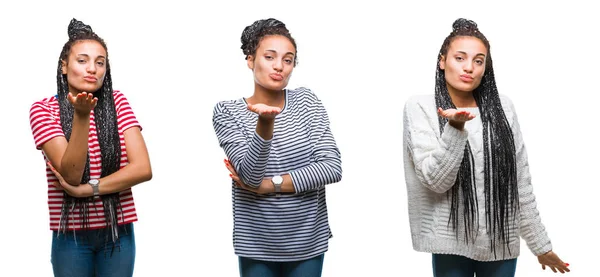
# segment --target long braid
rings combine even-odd
[[[478,38],[483,42],[489,52],[486,58],[486,69],[480,85],[473,92],[473,96],[479,109],[483,128],[484,166],[484,188],[487,231],[489,235],[491,248],[496,258],[496,240],[503,244],[503,257],[506,250],[511,254],[510,243],[510,233],[516,222],[516,214],[519,208],[516,161],[516,152],[512,130],[502,107],[500,98],[495,81],[489,42],[478,29],[474,21],[459,19],[453,23],[453,31],[445,40],[439,52],[439,57],[447,54],[450,43],[458,36],[469,36]],[[464,155],[455,184],[449,192],[451,199],[451,209],[450,222],[456,231],[459,213],[459,199],[462,195],[464,222],[466,232],[465,237],[474,241],[473,221],[478,222],[477,215],[478,207],[476,197],[475,173],[473,169],[474,162],[470,146],[467,142]],[[451,99],[447,89],[444,72],[436,65],[436,78],[435,97],[437,106],[443,109],[456,108]],[[446,118],[439,117],[440,134],[447,122]]]
[[[101,177],[107,176],[119,170],[121,157],[121,148],[117,122],[117,116],[113,93],[109,62],[107,56],[106,63],[106,73],[101,88],[92,94],[98,99],[94,112],[94,117],[101,155]],[[61,124],[66,140],[70,140],[72,130],[74,109],[67,99],[69,89],[66,75],[62,74],[62,61],[67,61],[72,47],[76,42],[84,40],[93,40],[98,42],[107,50],[106,43],[92,31],[91,27],[73,19],[70,23],[68,28],[69,40],[64,46],[59,59],[57,73],[57,90]],[[59,230],[65,232],[69,226],[69,221],[74,218],[73,211],[79,208],[79,216],[82,230],[89,229],[89,214],[94,204],[94,197],[76,198],[64,193]],[[103,202],[105,219],[113,244],[118,240],[118,213],[121,209],[119,193],[115,193],[100,196]],[[83,184],[88,183],[90,179],[89,151],[81,182]],[[105,237],[108,241],[108,232]],[[73,222],[71,226],[76,226]]]

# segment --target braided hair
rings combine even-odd
[[[293,38],[283,22],[273,18],[268,19],[264,19],[258,20],[244,29],[242,33],[241,40],[242,44],[241,49],[242,49],[246,59],[248,59],[250,55],[255,55],[260,42],[265,36],[276,35],[280,35],[288,38],[296,50],[297,46]],[[297,65],[297,49],[296,51],[296,56],[294,59],[294,66]]]
[[[440,50],[436,67],[435,101],[437,106],[443,109],[456,108],[452,101],[448,92],[444,71],[439,66],[442,56],[446,56],[452,41],[458,37],[474,37],[482,41],[488,51],[485,71],[481,83],[472,93],[480,112],[483,129],[484,167],[484,185],[486,224],[492,250],[496,258],[496,241],[503,243],[503,256],[506,250],[511,253],[509,243],[510,233],[515,224],[516,214],[519,208],[516,160],[516,154],[513,133],[502,107],[495,80],[489,42],[483,34],[479,31],[475,22],[461,18],[453,22],[453,30],[445,39]],[[463,223],[465,230],[465,239],[467,243],[475,239],[478,220],[478,209],[475,180],[474,161],[470,146],[467,141],[462,160],[454,186],[448,191],[448,195],[451,199],[451,212],[449,221],[456,232],[459,221],[459,207],[462,203]],[[439,116],[438,121],[441,134],[448,119]]]
[[[109,61],[106,57],[106,71],[102,86],[92,94],[98,99],[94,111],[94,115],[101,156],[101,177],[107,176],[119,170],[121,157],[121,147],[118,129],[116,108],[113,93]],[[69,88],[66,74],[62,73],[63,62],[67,62],[73,45],[82,41],[89,40],[99,42],[106,51],[106,43],[98,35],[94,33],[91,27],[73,18],[68,26],[69,40],[64,44],[58,61],[57,78],[57,90],[60,113],[61,126],[67,141],[70,140],[73,124],[74,108],[67,98]],[[94,197],[76,198],[64,193],[59,226],[59,231],[65,232],[69,224],[69,219],[73,217],[71,213],[78,209],[81,222],[81,229],[89,229],[89,214],[94,206]],[[104,209],[104,215],[107,227],[110,231],[113,246],[118,239],[118,212],[123,210],[120,203],[119,192],[100,196],[102,200]],[[89,152],[81,181],[82,185],[90,181],[90,163]],[[108,241],[108,232],[105,237]]]

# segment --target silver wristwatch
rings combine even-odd
[[[94,197],[99,196],[99,183],[100,183],[98,179],[90,179],[88,183],[90,184],[93,190],[93,195]]]
[[[283,180],[282,176],[278,175],[272,177],[271,181],[273,184],[275,188],[275,192],[277,197],[279,197],[281,194],[281,186],[283,182]]]

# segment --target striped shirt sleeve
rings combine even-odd
[[[265,174],[272,140],[264,140],[254,131],[250,140],[247,140],[244,134],[244,127],[239,124],[234,116],[227,109],[224,103],[220,102],[215,107],[213,113],[213,126],[220,145],[224,150],[226,155],[233,165],[242,181],[247,185],[256,188],[260,186]]]
[[[342,178],[341,155],[337,146],[330,128],[330,124],[327,113],[321,101],[315,95],[316,101],[314,104],[317,111],[311,122],[311,143],[313,143],[314,147],[311,157],[311,162],[309,165],[289,172],[291,178],[295,189],[296,193],[300,193],[318,189],[324,185],[339,182]]]
[[[128,129],[133,127],[137,127],[141,130],[142,128],[137,119],[127,99],[124,94],[117,90],[114,90],[114,98],[118,121],[118,125],[122,133],[123,132]]]
[[[62,128],[56,118],[52,115],[50,107],[45,99],[44,100],[33,103],[30,109],[30,124],[35,144],[37,149],[41,151],[43,144],[56,137],[61,136],[65,137]]]

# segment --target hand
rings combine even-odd
[[[83,115],[87,115],[91,112],[90,111],[94,109],[97,103],[98,100],[95,96],[94,98],[92,93],[81,92],[75,96],[74,96],[69,92],[67,98],[68,96],[68,101],[73,105],[76,112]]]
[[[93,191],[90,195],[86,190],[86,186],[72,185],[66,182],[64,178],[60,174],[51,164],[49,161],[47,164],[50,168],[51,170],[57,178],[59,182],[55,182],[52,184],[58,188],[58,189],[63,190],[68,194],[74,197],[80,198],[83,197],[87,197],[93,195]],[[92,190],[91,188],[90,186],[90,190]]]
[[[465,122],[471,120],[475,118],[475,115],[469,112],[470,111],[453,109],[442,110],[442,108],[438,108],[438,115],[442,117],[446,118],[451,121],[460,122]]]
[[[539,262],[542,266],[542,269],[545,270],[547,265],[554,272],[560,271],[561,273],[570,272],[568,268],[569,264],[564,262],[552,251],[547,252],[547,253],[537,256]]]
[[[270,179],[263,179],[263,181],[258,188],[254,188],[247,185],[242,182],[237,173],[233,167],[229,162],[229,161],[225,159],[224,161],[227,168],[230,172],[230,176],[235,183],[236,186],[249,191],[259,194],[264,194],[273,193],[274,191],[274,186],[270,186],[271,182]]]
[[[281,111],[282,110],[278,107],[269,106],[264,104],[257,104],[251,105],[253,104],[248,104],[247,109],[259,115],[259,117],[263,118],[264,119],[274,119]]]

